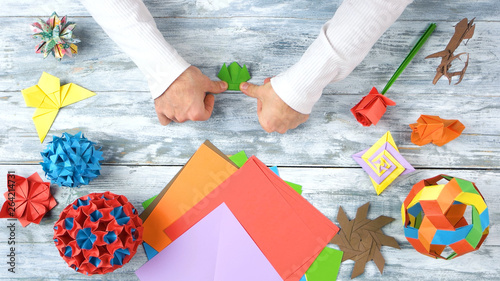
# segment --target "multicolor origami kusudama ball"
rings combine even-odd
[[[61,186],[76,187],[89,184],[90,181],[99,176],[101,167],[99,161],[103,161],[102,152],[94,147],[94,143],[90,141],[80,133],[73,135],[64,132],[62,137],[54,136],[52,140],[41,154],[44,162],[40,162],[46,175],[52,182]]]
[[[479,249],[489,232],[489,218],[488,209],[483,197],[473,182],[445,175],[441,175],[423,180],[414,185],[402,206],[402,218],[404,226],[405,236],[410,243],[418,252],[431,257],[445,259],[452,259],[459,256]],[[467,206],[471,206],[472,222],[470,225],[464,216]],[[447,246],[454,252],[445,257],[441,255]],[[447,184],[437,184],[442,179],[448,180]]]
[[[67,22],[67,18],[65,15],[61,20],[55,11],[47,21],[40,19],[31,25],[33,33],[33,37],[41,40],[40,44],[35,47],[36,53],[43,53],[45,59],[51,52],[54,56],[54,57],[61,60],[65,54],[72,58],[72,54],[77,54],[77,47],[75,44],[80,42],[80,40],[73,37],[73,29],[75,28],[76,24],[72,22]]]
[[[75,271],[88,275],[109,273],[129,262],[136,252],[137,248],[142,242],[142,221],[139,217],[136,210],[126,197],[108,192],[103,193],[93,193],[78,199],[64,209],[54,227],[54,241],[61,256]]]

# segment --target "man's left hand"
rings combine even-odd
[[[240,90],[246,95],[257,99],[257,113],[259,120],[259,122],[264,130],[269,133],[277,131],[276,132],[283,134],[288,130],[294,129],[299,125],[307,121],[309,115],[300,113],[288,106],[276,93],[272,87],[269,77],[262,86],[255,85],[247,82],[240,84]]]

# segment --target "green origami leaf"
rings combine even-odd
[[[225,63],[223,65],[217,76],[222,80],[228,83],[228,90],[239,91],[239,85],[243,82],[248,81],[251,77],[246,66],[241,67],[237,62],[233,62],[227,67]]]

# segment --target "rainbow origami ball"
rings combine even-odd
[[[64,209],[54,227],[54,242],[62,258],[76,271],[88,275],[109,273],[129,262],[136,252],[137,248],[142,242],[142,221],[139,217],[136,210],[126,197],[108,192],[103,193],[93,193],[82,197],[78,199]]]
[[[445,175],[438,176],[423,180],[414,185],[402,206],[402,217],[406,238],[417,251],[427,256],[449,260],[472,251],[479,249],[489,232],[489,218],[488,209],[483,197],[473,182]],[[472,224],[469,224],[464,216],[467,206],[471,206],[472,218]],[[445,257],[441,255],[448,246],[453,252]],[[447,184],[437,184],[442,179],[448,180]]]

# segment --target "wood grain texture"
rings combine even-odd
[[[157,24],[165,37],[187,61],[200,68],[205,74],[215,80],[222,63],[236,61],[247,64],[253,78],[249,81],[261,84],[265,78],[278,74],[294,64],[317,36],[324,21],[320,20],[239,17],[235,18],[207,18],[195,19],[175,18],[157,19]],[[2,72],[0,76],[0,91],[17,92],[36,83],[43,70],[61,78],[63,83],[74,82],[95,91],[148,91],[147,83],[141,72],[91,18],[78,19],[78,26],[74,34],[83,41],[79,45],[79,53],[75,59],[63,59],[60,63],[51,57],[44,59],[32,50],[38,42],[30,37],[29,23],[34,20],[22,18],[0,18],[0,38],[4,39],[0,43]],[[471,57],[466,76],[459,86],[448,85],[447,80],[440,80],[436,86],[431,84],[439,59],[423,59],[429,54],[443,50],[454,31],[453,23],[439,21],[437,29],[387,94],[391,97],[404,93],[412,94],[415,99],[436,95],[473,97],[477,95],[498,96],[497,83],[500,79],[500,67],[497,44],[500,40],[500,22],[478,22],[474,36],[467,45],[460,46],[456,52],[468,51]],[[378,41],[365,59],[351,74],[348,78],[325,88],[324,94],[366,94],[374,86],[382,89],[426,28],[429,22],[400,21],[395,23]]]
[[[50,133],[59,135],[64,131],[76,132],[81,130],[102,146],[108,163],[121,163],[181,165],[204,139],[210,139],[227,151],[237,151],[242,141],[246,149],[269,152],[266,163],[289,165],[353,166],[350,155],[369,146],[389,129],[395,134],[396,140],[411,163],[421,167],[473,167],[494,168],[500,165],[497,121],[499,98],[495,81],[500,80],[500,64],[496,63],[495,44],[500,41],[499,32],[493,34],[487,27],[500,31],[499,23],[479,23],[475,37],[464,48],[476,50],[463,83],[457,86],[449,85],[443,80],[434,86],[431,82],[437,61],[423,60],[425,54],[437,50],[444,45],[443,34],[452,32],[451,23],[443,33],[438,30],[387,94],[399,104],[389,110],[377,127],[362,128],[348,111],[373,85],[382,88],[416,39],[415,22],[396,23],[375,46],[363,63],[346,80],[326,87],[324,96],[317,104],[309,122],[298,129],[283,136],[262,132],[257,121],[254,101],[240,94],[223,94],[218,96],[215,110],[211,120],[201,123],[174,124],[165,128],[158,126],[143,76],[135,66],[100,30],[91,19],[82,19],[81,25],[89,26],[81,52],[76,59],[57,62],[51,58],[43,60],[27,48],[11,48],[2,59],[9,68],[0,78],[0,106],[11,114],[2,115],[0,142],[1,163],[31,163],[39,161],[39,152],[44,148],[38,142],[30,117],[34,109],[25,107],[19,90],[35,84],[43,70],[63,78],[62,83],[73,82],[98,92],[97,96],[62,109]],[[321,21],[278,19],[259,20],[238,31],[247,18],[232,19],[160,19],[159,25],[165,26],[162,30],[172,30],[167,37],[184,56],[199,62],[202,70],[214,79],[221,62],[235,60],[248,63],[254,77],[251,81],[257,83],[294,63],[312,40],[321,25]],[[432,114],[451,119],[460,119],[467,127],[465,134],[451,145],[440,148],[430,145],[420,148],[411,144],[408,124],[415,122],[420,114]],[[15,44],[17,36],[9,29],[0,31],[11,45]],[[281,26],[294,26],[303,33],[280,34]],[[0,18],[8,23],[9,28],[21,29],[19,22],[11,18]],[[213,40],[198,40],[207,30],[213,30]],[[303,146],[301,140],[304,134],[311,137],[309,145]],[[237,42],[240,48],[235,48],[223,42]],[[23,44],[29,45],[33,43],[31,39],[25,38]],[[19,145],[19,138],[28,139]],[[290,160],[286,152],[295,155]]]
[[[87,277],[68,268],[52,243],[53,225],[62,209],[79,197],[89,193],[109,191],[125,195],[142,212],[141,202],[160,192],[205,139],[209,139],[225,153],[232,154],[244,149],[269,165],[287,166],[279,169],[283,178],[303,185],[303,196],[335,223],[339,205],[343,207],[349,217],[353,218],[358,207],[370,200],[369,218],[386,215],[397,219],[382,230],[399,241],[403,249],[382,248],[386,263],[383,276],[370,261],[360,280],[500,280],[500,238],[499,232],[500,208],[498,185],[500,173],[500,96],[498,92],[500,77],[500,60],[498,56],[500,40],[500,6],[496,0],[414,1],[395,24],[380,38],[363,62],[345,80],[328,86],[307,123],[284,135],[265,133],[258,124],[255,101],[237,92],[225,93],[217,96],[215,109],[211,119],[205,122],[189,122],[162,127],[158,124],[145,79],[135,65],[104,33],[78,1],[61,0],[37,1],[2,0],[0,17],[0,194],[6,185],[5,176],[8,170],[27,177],[37,170],[43,178],[39,155],[53,135],[83,131],[88,138],[101,146],[105,157],[101,176],[84,188],[51,188],[59,204],[38,224],[23,228],[17,223],[16,236],[17,274],[7,273],[6,259],[8,233],[6,220],[0,220],[0,280],[137,280],[134,271],[147,261],[141,247],[136,256],[121,269],[107,275]],[[260,83],[267,77],[280,73],[295,63],[315,38],[324,22],[331,18],[341,0],[145,0],[161,32],[183,57],[214,80],[222,62],[236,61],[247,64],[253,77],[251,82]],[[491,225],[490,234],[479,251],[449,261],[434,260],[417,253],[405,239],[400,216],[401,203],[414,183],[442,172],[476,182],[489,205]],[[44,144],[40,144],[31,117],[35,109],[25,106],[20,90],[36,84],[43,70],[57,76],[64,83],[73,82],[96,92],[96,96],[64,108],[60,112]],[[399,178],[378,197],[366,173],[352,160],[351,155],[369,147],[387,131],[391,131],[404,157],[417,168],[417,172]],[[76,36],[82,40],[77,57],[58,62],[51,57],[44,59],[33,51],[36,41],[30,38],[29,24],[39,17],[46,17],[55,11],[77,22]],[[374,86],[381,89],[432,20],[438,24],[437,29],[387,94],[398,105],[390,108],[377,126],[364,128],[355,121],[349,110]],[[439,59],[424,60],[425,56],[443,49],[453,34],[454,24],[464,17],[477,18],[475,36],[456,52],[470,52],[470,63],[463,82],[455,87],[442,80],[435,85],[431,84]],[[411,143],[409,124],[415,122],[420,114],[440,115],[443,119],[460,119],[466,126],[463,136],[442,147],[431,145],[419,147]],[[341,265],[339,280],[348,280],[354,263],[347,261]]]
[[[400,214],[400,207],[412,185],[420,180],[442,173],[461,177],[475,182],[487,201],[492,222],[500,221],[500,201],[494,199],[498,194],[497,182],[500,175],[500,171],[442,170],[431,170],[423,169],[397,180],[379,196],[377,196],[366,174],[359,168],[279,168],[282,178],[303,185],[303,196],[335,223],[338,207],[342,206],[350,218],[354,217],[357,208],[366,202],[371,201],[368,217],[373,219],[382,214],[396,218],[394,222],[383,228],[384,233],[395,237],[403,249],[381,248],[386,261],[384,276],[380,274],[373,263],[369,263],[364,274],[355,280],[408,280],[436,278],[440,280],[467,280],[474,276],[480,280],[493,280],[500,275],[500,267],[489,262],[500,259],[500,243],[499,228],[497,224],[492,224],[489,237],[478,251],[450,261],[440,261],[422,255],[415,251],[404,237]],[[18,258],[18,273],[5,276],[7,265],[0,261],[0,280],[4,276],[11,279],[35,279],[49,277],[54,280],[82,280],[90,278],[71,270],[60,257],[52,240],[53,232],[52,228],[62,209],[79,197],[89,193],[109,191],[127,196],[133,205],[142,211],[141,202],[158,193],[181,167],[103,166],[102,175],[85,188],[62,188],[51,186],[58,204],[42,221],[40,225],[33,225],[23,228],[17,222],[16,239],[16,254]],[[141,247],[135,257],[121,269],[103,276],[94,276],[89,279],[104,280],[136,280],[133,272],[147,260]],[[0,174],[4,175],[10,170],[15,170],[17,174],[27,176],[35,171],[43,173],[39,165],[0,165]],[[354,263],[348,261],[342,265],[339,280],[348,280]],[[4,227],[0,227],[0,253],[7,252],[6,238],[8,233]],[[5,176],[0,179],[0,186],[5,186]]]
[[[187,17],[192,18],[201,17],[225,17],[248,16],[290,18],[321,19],[325,20],[331,18],[342,0],[277,0],[273,1],[263,0],[145,0],[146,5],[154,17]],[[407,8],[401,20],[426,21],[445,20],[453,22],[464,17],[471,17],[476,16],[482,20],[497,20],[500,7],[494,0],[476,1],[461,0],[449,1],[421,1],[415,0]],[[61,15],[68,15],[74,17],[80,17],[89,15],[79,1],[55,0],[37,3],[33,2],[10,0],[3,0],[2,4],[9,8],[0,10],[0,16],[6,17],[19,16],[26,17],[43,16],[56,11]]]
[[[473,99],[461,96],[450,98],[448,102],[443,102],[444,96],[431,96],[426,99],[415,99],[410,95],[402,93],[393,98],[399,105],[391,107],[377,126],[365,128],[358,124],[349,110],[362,97],[354,95],[326,95],[318,102],[308,122],[284,135],[266,133],[261,129],[257,119],[255,101],[241,93],[217,95],[215,111],[207,122],[187,122],[183,124],[173,124],[165,127],[159,126],[152,104],[146,93],[117,92],[111,93],[98,92],[97,96],[61,109],[49,133],[60,136],[65,131],[72,133],[83,131],[89,139],[101,145],[104,152],[105,163],[152,165],[183,165],[206,138],[228,153],[235,153],[244,148],[250,153],[260,155],[265,163],[278,165],[311,166],[358,167],[350,155],[372,146],[388,129],[392,132],[401,152],[415,167],[500,168],[500,128],[491,125],[498,122],[497,110],[500,103],[500,97],[477,97]],[[25,107],[20,93],[7,93],[8,98],[0,102],[8,112],[16,112],[5,117],[6,122],[0,122],[0,130],[6,133],[0,136],[1,163],[35,163],[41,160],[40,153],[52,137],[48,137],[42,146],[39,141],[31,119],[34,109]],[[410,142],[411,130],[408,125],[416,121],[420,114],[435,114],[445,118],[461,120],[467,128],[462,136],[442,147],[431,145],[419,147]]]

